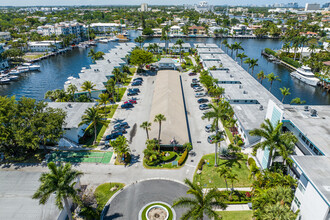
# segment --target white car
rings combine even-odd
[[[201,92],[205,90],[201,87],[196,87],[198,88],[194,88],[194,92]]]
[[[195,96],[197,98],[206,96],[206,94],[204,93],[196,93]]]

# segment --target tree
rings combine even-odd
[[[82,116],[82,120],[80,124],[78,125],[80,126],[85,124],[89,126],[85,129],[86,131],[93,127],[94,127],[94,139],[93,144],[96,144],[97,134],[97,126],[100,125],[106,125],[106,121],[104,121],[99,112],[97,108],[93,107],[86,109],[85,113],[86,114]]]
[[[179,49],[180,59],[180,64],[181,62],[182,56],[181,52],[182,50],[182,46],[184,43],[185,42],[181,39],[178,39],[175,44],[175,45],[179,45]]]
[[[113,141],[111,141],[111,145],[114,149],[115,153],[117,154],[120,159],[126,156],[128,152],[129,153],[130,153],[130,149],[126,138],[124,136],[120,136]]]
[[[263,79],[267,78],[266,77],[263,70],[261,70],[257,75],[257,77],[260,81],[261,85],[263,80]]]
[[[269,150],[269,154],[267,167],[270,167],[271,164],[276,151],[284,151],[285,149],[289,149],[291,148],[291,144],[297,142],[297,139],[292,138],[293,134],[291,132],[291,135],[286,134],[281,131],[283,123],[279,123],[279,122],[275,125],[273,127],[273,125],[269,119],[267,119],[261,124],[260,128],[255,129],[251,131],[250,130],[250,135],[253,136],[258,136],[262,138],[261,142],[260,142],[253,147],[253,152],[256,153],[258,149],[262,149],[263,150],[267,149]]]
[[[271,91],[272,85],[274,81],[281,81],[281,78],[280,80],[278,75],[277,77],[273,72],[267,75],[266,76],[266,77],[270,83],[270,86],[269,91]]]
[[[228,192],[228,187],[227,178],[228,176],[231,172],[231,168],[230,168],[224,166],[220,167],[217,171],[219,173],[220,177],[223,177],[225,181],[226,184],[226,188]]]
[[[244,52],[242,53],[240,53],[235,56],[238,57],[240,59],[241,65],[242,67],[242,63],[245,57],[246,59],[247,55],[246,56]]]
[[[143,37],[142,36],[138,36],[138,37],[134,39],[135,42],[140,44],[140,50],[142,47],[142,43],[145,41]]]
[[[147,139],[149,139],[149,135],[148,131],[151,130],[151,123],[147,121],[143,122],[140,126],[140,128],[145,129],[147,135]]]
[[[303,104],[307,102],[303,100],[302,100],[298,97],[297,97],[293,99],[292,99],[290,103],[291,104]]]
[[[290,88],[282,87],[284,88],[280,88],[281,94],[282,92],[283,97],[281,101],[283,103],[284,100],[286,96],[291,94],[289,90],[290,90]]]
[[[258,63],[258,59],[251,59],[249,63],[249,67],[251,68],[251,75],[253,75],[253,73],[255,66],[259,66],[258,65],[257,61]]]
[[[142,34],[145,35],[149,36],[154,34],[154,32],[150,27],[146,27],[145,29],[144,27]]]
[[[74,103],[75,101],[75,92],[79,91],[78,90],[76,86],[72,84],[70,84],[67,89],[67,91],[72,97]]]
[[[106,104],[109,103],[109,94],[105,93],[101,93],[100,95],[99,93],[99,99],[100,97],[99,104],[100,105],[104,105],[104,114],[106,114]]]
[[[158,144],[160,144],[161,127],[162,121],[166,121],[166,117],[162,114],[157,114],[154,119],[154,122],[158,122],[159,124],[159,129],[158,140]]]
[[[137,65],[141,71],[145,65],[153,62],[153,54],[144,50],[138,49],[134,49],[136,50],[133,50],[130,56],[130,61],[132,65]]]
[[[238,177],[237,179],[238,175],[232,172],[230,172],[227,176],[227,178],[231,181],[232,185],[232,190],[234,190],[234,186],[233,185],[234,181],[238,181]]]
[[[84,91],[88,91],[89,95],[89,98],[91,98],[91,91],[95,89],[94,88],[96,85],[90,81],[86,81],[81,85],[81,89]]]
[[[101,51],[95,52],[93,48],[91,49],[90,50],[88,54],[89,55],[87,56],[92,58],[92,62],[95,63],[95,60],[99,60],[100,59],[104,57],[102,56],[106,55],[102,52]]]
[[[211,189],[204,192],[202,187],[197,185],[198,184],[193,183],[187,179],[183,180],[187,186],[188,185],[189,189],[187,192],[187,194],[193,195],[193,198],[189,197],[181,197],[174,201],[172,207],[187,207],[190,209],[183,214],[181,218],[186,220],[191,219],[203,219],[204,215],[208,217],[216,220],[220,220],[222,218],[213,210],[216,208],[226,209],[227,205],[224,203],[220,193],[217,189]]]
[[[71,198],[74,202],[78,202],[79,200],[78,194],[75,188],[76,183],[75,180],[80,177],[83,173],[72,169],[70,163],[66,163],[65,165],[60,165],[58,168],[52,161],[47,165],[50,171],[49,173],[42,173],[39,181],[42,183],[34,194],[32,198],[35,199],[39,199],[39,204],[45,204],[51,196],[55,193],[56,205],[60,210],[63,209],[63,203],[64,201],[64,206],[70,220],[72,220],[72,214],[70,210],[69,205],[68,199]]]

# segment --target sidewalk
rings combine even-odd
[[[230,206],[229,204],[225,210],[219,209],[215,209],[215,211],[246,211],[251,210],[248,206],[247,204],[230,204]]]

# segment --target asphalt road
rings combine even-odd
[[[104,209],[107,211],[104,217],[105,220],[137,220],[139,212],[145,205],[151,202],[157,201],[161,201],[172,205],[174,200],[181,196],[187,197],[186,191],[188,190],[188,187],[180,183],[172,181],[166,180],[148,180],[133,184],[129,186],[115,197],[114,197],[109,206]],[[186,209],[179,208],[175,208],[176,216],[178,220]]]

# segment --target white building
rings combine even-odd
[[[109,23],[92,23],[89,27],[97,32],[105,33],[108,32],[112,32],[117,31],[115,32],[120,32],[126,29],[126,25],[125,24]]]
[[[145,12],[148,11],[148,4],[146,3],[142,3],[141,6],[140,10],[141,12]]]
[[[67,145],[69,145],[70,141],[75,143],[79,143],[79,139],[84,136],[85,130],[88,126],[87,124],[82,125],[78,125],[82,122],[82,117],[85,113],[86,109],[93,107],[97,103],[93,103],[67,102],[49,102],[47,107],[63,109],[62,110],[67,113],[65,120],[65,124],[63,125],[63,129],[65,132],[63,136],[64,139],[69,139],[67,140]],[[65,141],[66,140],[62,140],[59,142],[63,144],[60,145],[65,145]]]
[[[229,9],[229,11],[230,13],[241,12],[245,13],[248,12],[248,8],[236,7],[238,8],[233,8]]]
[[[316,3],[306,3],[305,7],[305,11],[311,11],[320,10],[320,4]]]
[[[174,63],[173,59],[169,58],[162,58],[161,60],[157,62],[158,68],[161,69],[170,69],[174,70],[176,69],[175,62]]]
[[[200,13],[203,13],[211,11],[212,12],[214,11],[214,7],[213,5],[209,5],[207,1],[203,1],[199,2],[199,4],[195,5],[195,10]]]
[[[180,26],[178,26],[174,25],[176,26],[171,26],[170,29],[169,35],[170,37],[174,37],[183,36],[184,35]]]
[[[41,41],[37,42],[28,42],[28,50],[32,52],[39,52],[56,51],[54,50],[58,49],[62,48],[62,41]]]
[[[10,32],[0,32],[0,40],[10,40],[11,38]]]
[[[176,43],[169,43],[169,47],[171,51],[172,50],[175,53],[179,53],[180,49],[180,46],[175,44]],[[188,43],[183,43],[181,49],[181,51],[185,53],[190,51],[191,47],[192,46]]]

